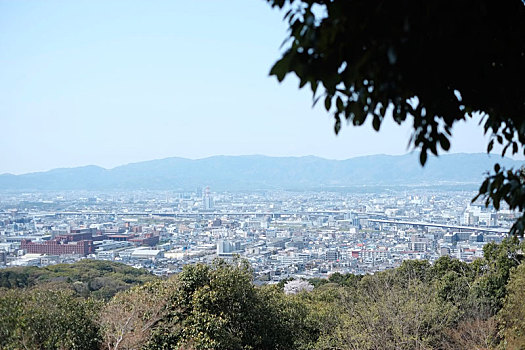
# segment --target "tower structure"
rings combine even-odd
[[[203,195],[203,209],[206,210],[211,210],[213,207],[213,199],[210,193],[210,189],[208,185],[204,190]]]

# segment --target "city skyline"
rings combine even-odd
[[[261,283],[275,283],[290,277],[303,278],[326,277],[334,272],[360,274],[382,271],[399,266],[407,259],[435,261],[441,257],[446,256],[469,262],[481,258],[484,246],[490,242],[501,242],[506,235],[516,214],[505,207],[498,211],[493,207],[471,202],[472,191],[423,188],[407,190],[384,189],[378,192],[359,191],[355,192],[323,191],[294,192],[279,190],[230,192],[217,191],[207,186],[202,186],[186,192],[160,191],[128,191],[117,193],[91,191],[0,192],[0,266],[38,266],[89,259],[112,261],[145,268],[157,275],[169,275],[179,272],[185,264],[210,263],[217,257],[229,260],[238,255],[250,262],[256,277]]]

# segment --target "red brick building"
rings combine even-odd
[[[29,240],[22,240],[21,245],[21,249],[26,250],[27,253],[44,254],[56,255],[73,254],[78,254],[84,256],[93,253],[94,249],[93,242],[85,240],[72,242],[67,242],[55,240],[48,241],[40,243],[36,243]]]
[[[84,256],[94,252],[94,247],[91,232],[84,232],[80,233],[72,233],[58,236],[49,241],[41,242],[33,242],[30,240],[21,240],[21,249],[26,250],[27,253],[44,254],[56,255],[75,254],[82,255]]]

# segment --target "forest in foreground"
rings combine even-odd
[[[469,264],[443,256],[432,265],[425,261],[406,261],[398,268],[363,276],[334,273],[328,279],[292,280],[273,285],[255,286],[250,265],[241,259],[228,262],[217,260],[211,265],[187,265],[180,274],[165,278],[157,278],[146,271],[111,262],[84,260],[74,264],[43,267],[11,268],[0,270],[0,349],[525,349],[525,264],[523,264],[525,245],[516,238],[508,238],[500,244],[488,243],[484,249],[484,257]]]

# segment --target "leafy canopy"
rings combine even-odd
[[[343,119],[358,127],[371,118],[373,127],[377,132],[385,118],[391,114],[397,124],[411,121],[414,129],[408,145],[420,151],[420,164],[425,165],[428,152],[438,156],[438,150],[449,151],[453,124],[479,114],[485,131],[492,136],[486,148],[489,153],[497,143],[502,147],[502,155],[525,153],[525,85],[522,80],[525,75],[525,4],[520,0],[467,0],[463,1],[435,0],[372,1],[368,0],[266,0],[273,6],[286,11],[284,18],[289,23],[289,36],[284,44],[285,51],[269,73],[281,81],[291,72],[299,78],[301,88],[309,84],[316,104],[321,99],[327,111],[332,113],[335,119],[335,133],[339,132]],[[502,200],[512,209],[525,210],[525,178],[519,169],[507,171],[497,166],[480,189],[480,195],[497,207]],[[523,233],[525,219],[521,218],[512,229],[513,233]]]
[[[43,267],[18,267],[8,268],[0,270],[0,287],[9,288],[25,288],[40,285],[63,285],[74,291],[79,295],[86,297],[90,295],[94,297],[107,300],[120,291],[125,290],[135,285],[140,285],[149,281],[153,281],[158,278],[147,271],[148,270],[134,268],[121,263],[105,261],[86,260],[82,260],[71,264],[60,264]]]
[[[294,294],[285,292],[285,286],[291,284],[257,286],[253,285],[253,272],[247,261],[233,260],[230,264],[218,259],[210,265],[186,265],[181,273],[166,279],[159,279],[119,292],[109,300],[82,297],[65,283],[39,283],[25,289],[14,283],[9,290],[0,287],[0,349],[202,349],[394,349],[487,349],[497,345],[507,348],[523,348],[525,344],[524,328],[525,244],[516,237],[508,237],[500,244],[485,244],[483,258],[469,264],[444,256],[431,265],[426,261],[404,261],[400,267],[364,276],[335,273],[325,280],[311,279],[314,289],[305,281],[296,280],[309,288]],[[118,270],[120,266],[111,264],[96,264],[96,270]],[[68,270],[67,265],[56,266],[56,271]],[[121,278],[115,274],[107,278]]]

